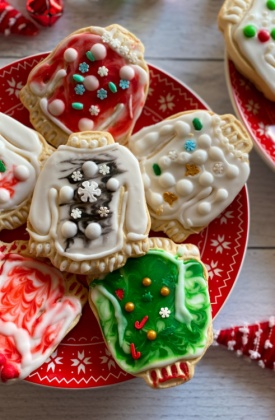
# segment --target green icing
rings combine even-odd
[[[248,25],[243,28],[243,32],[244,36],[248,38],[252,38],[255,37],[255,36],[257,32],[257,28],[253,25]]]
[[[119,364],[125,371],[134,374],[144,370],[173,363],[182,358],[193,358],[198,356],[203,352],[208,340],[208,335],[207,331],[211,321],[211,307],[202,264],[196,260],[190,260],[183,262],[165,251],[151,250],[144,256],[137,259],[133,258],[129,259],[124,267],[106,275],[104,279],[93,281],[90,286],[91,290],[91,298],[97,309],[102,330],[111,352]],[[136,351],[141,353],[140,359],[134,360],[131,354],[130,343],[134,343]],[[141,322],[145,316],[149,318],[142,329],[135,329],[135,321]],[[135,306],[133,312],[128,312],[124,309],[126,302],[133,302]],[[163,318],[159,313],[162,308],[168,308],[171,312],[169,317]],[[151,341],[147,338],[148,330],[154,330],[157,334],[156,339]],[[164,285],[170,289],[169,296],[162,296],[160,290]],[[124,296],[121,301],[114,292],[119,289],[124,289]],[[152,281],[151,286],[144,286],[141,281],[148,276]],[[143,298],[150,295],[150,299]]]

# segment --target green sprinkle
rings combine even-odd
[[[195,130],[200,131],[203,127],[203,126],[199,118],[194,118],[192,122],[195,129]]]
[[[6,167],[3,161],[1,159],[0,162],[0,172],[2,173],[6,171]]]
[[[81,75],[77,74],[74,74],[73,76],[73,80],[77,82],[83,82],[85,78]]]
[[[89,52],[86,52],[86,56],[90,61],[94,62],[95,60],[95,58],[91,51],[87,51]]]
[[[153,167],[153,172],[154,170],[155,175],[159,176],[161,173],[161,169],[159,165],[155,163],[152,167]]]
[[[153,299],[153,294],[152,296],[151,292],[145,292],[142,296],[142,300],[145,302],[151,302]]]
[[[253,25],[248,25],[243,28],[243,32],[244,36],[248,38],[252,38],[255,37],[255,36],[257,32],[257,28]]]
[[[275,0],[268,0],[266,3],[267,8],[270,10],[275,10]]]
[[[116,93],[117,92],[117,88],[115,84],[113,82],[109,82],[108,85],[109,88],[111,92]]]
[[[73,104],[72,102],[72,108],[76,110],[81,110],[85,107],[84,106],[83,104],[78,102],[74,102]]]
[[[270,33],[271,37],[275,40],[275,28],[273,28]]]

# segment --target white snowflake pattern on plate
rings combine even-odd
[[[91,360],[90,362],[90,357],[85,357],[85,353],[83,350],[82,352],[78,351],[77,358],[71,359],[72,363],[71,366],[76,367],[79,375],[81,371],[82,372],[85,373],[86,369],[86,366],[92,364]]]

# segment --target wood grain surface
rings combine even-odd
[[[255,364],[250,363],[221,347],[212,347],[198,365],[195,376],[190,382],[182,386],[163,391],[150,390],[141,380],[136,379],[123,384],[103,389],[74,391],[51,389],[22,383],[11,386],[0,386],[0,420],[34,419],[45,420],[127,419],[275,419],[275,372],[262,369]],[[217,28],[216,18],[223,0],[65,0],[65,14],[52,28],[42,30],[36,38],[26,39],[18,37],[0,38],[0,63],[1,67],[19,58],[52,49],[60,40],[74,30],[90,25],[105,26],[112,23],[122,24],[137,35],[143,42],[146,48],[146,59],[181,80],[194,90],[218,113],[233,113],[225,82],[223,57],[224,53],[223,39]],[[226,304],[214,322],[215,329],[237,324],[265,319],[275,312],[275,175],[253,150],[251,157],[251,174],[248,184],[250,201],[251,221],[249,244],[242,270],[237,283]],[[13,5],[24,12],[25,0],[9,0]]]

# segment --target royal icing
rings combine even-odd
[[[4,166],[1,171],[0,176],[0,214],[15,209],[27,199],[31,197],[40,169],[40,164],[39,159],[42,152],[42,145],[37,133],[7,115],[0,113],[0,160]]]
[[[210,114],[206,111],[195,111],[191,113],[182,114],[175,118],[166,120],[156,124],[142,129],[130,139],[130,148],[138,158],[143,175],[147,202],[151,215],[158,220],[177,220],[184,228],[189,229],[193,227],[206,226],[228,206],[240,190],[248,178],[249,172],[248,156],[229,142],[229,138],[234,137],[237,141],[237,135],[229,124],[222,120],[219,116]]]
[[[125,147],[117,143],[105,144],[107,139],[103,136],[99,141],[93,139],[93,133],[85,133],[91,137],[87,140],[79,140],[82,146],[73,148],[72,143],[79,141],[77,135],[72,138],[69,145],[59,147],[55,153],[48,159],[37,181],[31,206],[29,218],[30,225],[29,232],[32,239],[37,242],[53,241],[57,253],[74,261],[95,260],[105,257],[117,252],[122,252],[127,241],[142,241],[147,238],[149,223],[143,185],[138,162],[131,152]]]
[[[16,379],[23,379],[45,362],[48,357],[70,328],[72,324],[81,314],[81,303],[79,298],[73,296],[73,289],[79,288],[79,284],[71,285],[72,292],[68,295],[65,286],[65,280],[62,274],[51,266],[40,261],[14,254],[6,254],[0,253],[0,305],[1,309],[0,316],[0,379],[4,382]]]
[[[273,2],[260,0],[249,1],[249,4],[245,3],[244,7],[235,12],[230,14],[230,16],[235,15],[236,17],[236,25],[233,32],[233,38],[242,54],[256,72],[265,82],[273,93],[275,93],[275,11]]]
[[[136,374],[145,370],[157,368],[170,365],[180,360],[194,359],[202,355],[209,342],[209,330],[211,323],[211,309],[203,265],[198,260],[192,259],[184,261],[179,259],[179,255],[174,255],[162,249],[150,249],[146,255],[137,259],[129,259],[124,267],[107,275],[101,280],[95,280],[90,285],[90,299],[96,310],[105,340],[113,356],[122,369],[132,374]]]
[[[117,141],[124,142],[127,136],[132,129],[144,105],[148,86],[148,73],[143,61],[141,43],[132,40],[114,26],[107,30],[97,27],[90,28],[85,32],[73,34],[60,44],[48,58],[31,72],[28,82],[31,93],[38,97],[41,109],[46,116],[67,134],[80,131],[99,130],[109,131]]]

